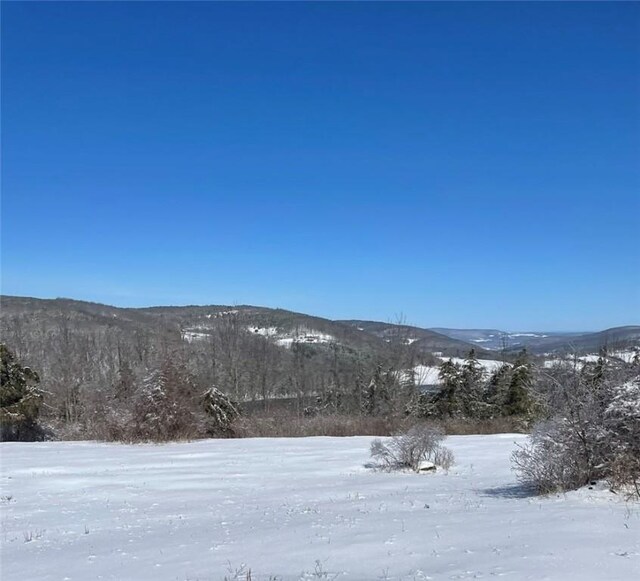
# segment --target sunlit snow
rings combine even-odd
[[[621,580],[634,579],[640,567],[640,519],[637,506],[629,505],[601,487],[545,498],[529,496],[510,471],[509,455],[523,435],[455,436],[447,440],[458,462],[449,474],[380,473],[365,469],[371,437],[336,438],[211,440],[180,444],[131,446],[89,443],[1,443],[2,467],[2,581],[36,580],[222,580],[250,567],[253,580],[344,579],[465,579],[469,578]]]

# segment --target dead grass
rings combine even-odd
[[[239,437],[296,437],[319,436],[334,436],[339,437],[364,435],[385,436],[395,432],[400,423],[394,418],[358,416],[333,415],[310,417],[302,417],[287,415],[274,415],[272,416],[253,416],[240,418],[234,425],[234,436]]]
[[[297,437],[320,436],[389,436],[405,432],[414,426],[424,422],[401,416],[374,417],[368,416],[328,415],[309,417],[287,414],[257,414],[240,418],[234,425],[234,436],[242,438],[249,437]],[[452,419],[435,421],[434,424],[440,427],[446,435],[466,435],[523,432],[523,427],[515,420],[508,418],[499,418],[488,420],[474,420]]]

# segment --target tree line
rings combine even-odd
[[[166,430],[165,439],[209,434],[212,430],[203,426],[201,394],[214,389],[228,397],[237,407],[268,414],[284,400],[290,403],[288,412],[303,416],[333,412],[354,413],[362,407],[371,415],[385,412],[382,382],[393,392],[394,370],[414,364],[416,355],[401,343],[385,346],[384,352],[356,348],[346,343],[311,344],[295,342],[288,348],[276,344],[269,338],[253,332],[241,313],[230,312],[214,319],[196,341],[186,341],[179,326],[164,324],[116,324],[106,318],[97,325],[77,314],[61,312],[52,317],[15,316],[3,319],[2,339],[21,362],[38,370],[42,397],[40,421],[64,437],[116,437],[133,431],[122,426],[130,424],[157,426],[164,420],[175,427]],[[161,400],[175,411],[168,415],[141,415],[146,402],[150,408],[162,409]],[[162,394],[152,386],[162,386]],[[178,430],[175,423],[185,424]]]
[[[200,341],[186,342],[178,330],[163,326],[128,329],[110,325],[94,328],[63,316],[50,323],[23,325],[19,319],[3,329],[3,338],[11,341],[0,346],[0,419],[2,440],[33,440],[51,438],[92,438],[121,441],[166,441],[204,437],[229,437],[259,433],[246,428],[270,417],[271,429],[295,420],[314,426],[349,418],[384,420],[384,425],[362,422],[354,423],[350,433],[372,433],[371,426],[387,434],[423,421],[437,422],[451,433],[465,421],[470,432],[484,431],[490,422],[509,421],[493,429],[532,431],[531,441],[514,454],[514,464],[523,481],[543,492],[571,488],[601,478],[640,489],[640,357],[626,362],[603,351],[596,361],[564,360],[547,367],[529,357],[525,351],[487,372],[472,349],[460,364],[447,359],[440,364],[438,386],[420,386],[413,371],[416,365],[433,362],[434,358],[415,351],[400,329],[383,354],[335,342],[322,345],[293,342],[289,349],[278,346],[266,337],[250,332],[240,315],[232,313],[219,318]],[[280,413],[280,401],[288,404]]]

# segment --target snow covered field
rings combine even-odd
[[[395,579],[463,579],[470,578],[631,580],[640,572],[640,509],[603,490],[587,490],[546,498],[530,497],[517,485],[509,467],[509,455],[520,435],[456,436],[447,440],[458,462],[450,474],[375,473],[366,469],[370,437],[335,438],[212,440],[181,444],[128,446],[90,443],[1,443],[2,580],[212,580],[231,578],[243,564],[251,568],[253,580],[343,579],[356,580]]]

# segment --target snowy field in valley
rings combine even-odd
[[[2,466],[2,528],[1,577],[3,581],[34,580],[201,580],[232,579],[243,564],[252,571],[252,580],[344,579],[353,580],[398,579],[465,579],[470,578],[614,580],[637,579],[640,568],[640,509],[601,488],[542,498],[528,496],[516,483],[508,459],[520,435],[450,437],[446,442],[456,454],[457,465],[447,474],[380,473],[368,470],[370,437],[330,438],[211,440],[177,444],[132,446],[89,443],[0,443]]]

